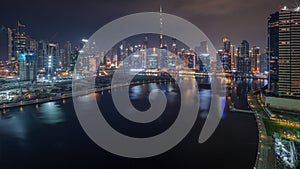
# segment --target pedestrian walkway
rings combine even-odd
[[[270,157],[269,153],[271,149],[273,146],[272,139],[270,139],[267,135],[266,129],[262,118],[267,117],[267,113],[264,110],[262,106],[258,103],[256,95],[253,94],[253,91],[250,91],[247,96],[247,100],[250,107],[253,112],[256,112],[255,115],[258,127],[259,135],[258,149],[256,161],[254,169],[259,169],[274,168],[274,160],[270,160],[269,155]]]

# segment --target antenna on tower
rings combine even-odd
[[[162,7],[160,4],[160,48],[163,48],[163,27],[162,12]]]

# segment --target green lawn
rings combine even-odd
[[[273,136],[274,133],[279,131],[280,125],[276,123],[276,122],[266,118],[263,118],[263,121],[266,128],[267,134],[269,136]]]
[[[282,125],[277,122],[276,121],[265,118],[263,118],[264,123],[267,131],[267,135],[270,136],[272,136],[275,132],[281,134],[281,135],[285,133],[284,132],[288,134],[298,135],[299,133],[299,128],[295,127],[293,127]]]

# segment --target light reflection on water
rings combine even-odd
[[[222,97],[222,107],[224,107],[225,109],[226,103],[226,97]],[[225,119],[227,116],[227,112],[225,111],[223,111],[222,115],[222,119]]]
[[[250,168],[255,160],[256,154],[257,132],[255,120],[252,116],[235,114],[228,112],[224,113],[220,125],[210,140],[204,144],[198,144],[197,139],[198,139],[200,130],[207,116],[210,105],[210,99],[211,95],[210,90],[202,89],[199,91],[200,107],[200,112],[198,120],[190,135],[179,145],[165,155],[150,159],[143,159],[143,161],[134,161],[115,156],[101,150],[86,136],[79,123],[73,108],[72,100],[67,98],[65,104],[61,101],[51,102],[42,104],[23,107],[23,112],[18,108],[9,109],[6,116],[0,119],[0,168],[25,168],[45,168],[46,165],[50,168],[75,168],[91,168],[97,166],[97,168],[117,168],[117,165],[121,165],[125,168],[135,168],[130,165],[135,162],[139,166],[146,164],[151,168],[197,168],[201,158],[201,168]],[[180,98],[178,88],[173,84],[165,84],[148,84],[131,87],[130,95],[133,102],[142,103],[149,93],[152,89],[161,89],[165,92],[171,107],[167,113],[167,120],[174,116],[172,112],[174,105],[179,105],[178,97]],[[250,87],[249,81],[244,81],[233,85],[237,87],[232,92],[231,98],[238,105],[242,105],[241,102],[245,102],[245,95]],[[80,97],[80,101],[88,103],[93,97],[99,97],[101,102],[109,103],[109,101],[105,102],[109,94],[105,91],[103,95],[94,94]],[[210,163],[211,159],[218,159],[218,164]],[[141,128],[133,128],[138,133]],[[110,103],[105,106],[107,107],[114,106]],[[225,104],[226,99],[222,99],[222,103]],[[244,145],[249,142],[254,144]],[[61,167],[55,166],[62,163]],[[78,154],[85,154],[79,157]],[[237,96],[242,96],[238,100]],[[165,122],[162,117],[161,122]],[[20,158],[25,160],[20,162]],[[246,133],[244,129],[248,129]],[[10,163],[14,160],[14,164]],[[233,125],[240,127],[233,127]]]
[[[47,102],[49,103],[38,104],[31,106],[27,106],[18,108],[8,109],[6,113],[0,118],[0,136],[6,137],[8,136],[14,138],[18,140],[24,140],[18,144],[25,144],[27,139],[28,140],[31,132],[36,129],[37,125],[42,124],[49,124],[54,125],[66,121],[65,112],[63,112],[62,105],[58,102]]]
[[[27,122],[27,118],[26,120],[25,116],[20,115],[18,116],[9,116],[6,118],[0,118],[0,128],[4,128],[6,129],[1,132],[3,132],[2,134],[8,135],[16,139],[22,139],[22,140],[26,139],[28,131],[28,127],[30,126]]]
[[[56,102],[50,102],[42,104],[41,104],[38,110],[37,109],[36,118],[42,123],[49,124],[53,124],[60,123],[65,121],[65,116],[62,110],[61,105]]]
[[[142,93],[143,89],[142,91],[142,86],[133,86],[130,90],[130,98],[135,99],[140,98],[138,97],[144,93]]]
[[[200,103],[200,110],[207,110],[209,109],[211,98],[210,100],[211,96],[211,92],[210,90],[206,90],[204,89],[199,91]]]
[[[139,99],[145,96],[146,93],[148,95],[151,90],[158,89],[160,89],[166,96],[167,94],[168,100],[169,98],[171,99],[170,101],[175,98],[169,97],[168,96],[169,94],[174,95],[174,91],[173,93],[174,88],[173,85],[169,84],[162,83],[160,84],[155,83],[151,83],[146,86],[144,85],[140,85],[131,87],[129,91],[130,93],[130,99],[134,100]],[[122,90],[121,88],[120,90]]]
[[[204,89],[199,91],[199,103],[200,101],[199,106],[200,104],[199,109],[200,109],[199,114],[200,112],[199,116],[203,119],[206,119],[208,115],[208,111],[210,106],[211,96],[211,91],[209,90]]]

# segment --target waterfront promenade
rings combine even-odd
[[[121,85],[115,86],[106,85],[102,87],[98,87],[94,89],[87,89],[84,91],[80,92],[76,92],[75,95],[71,91],[67,93],[63,94],[60,94],[56,96],[53,96],[45,98],[40,98],[29,100],[22,100],[18,102],[5,103],[0,105],[0,111],[1,109],[3,110],[8,108],[19,107],[29,105],[37,104],[54,101],[64,99],[70,98],[73,96],[79,96],[86,95],[97,92],[101,92],[115,88],[127,86],[132,85],[136,85],[150,83],[171,83],[175,82],[171,79],[167,80],[159,80],[151,79],[153,80],[134,81],[130,83],[125,83]]]
[[[249,105],[251,109],[255,114],[254,115],[257,123],[259,140],[258,143],[258,148],[256,160],[255,164],[254,169],[259,169],[274,168],[274,160],[271,155],[271,153],[273,153],[272,149],[273,145],[272,138],[268,137],[267,134],[265,125],[262,118],[266,117],[266,113],[265,113],[263,108],[259,103],[256,96],[253,92],[252,89],[247,95],[247,100]]]

